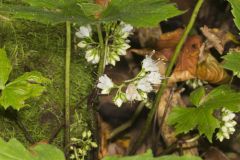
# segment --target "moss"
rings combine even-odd
[[[35,141],[47,140],[55,129],[62,123],[63,119],[64,89],[64,74],[65,52],[65,26],[61,25],[56,27],[42,25],[34,22],[18,21],[12,22],[5,22],[0,25],[0,47],[5,47],[13,64],[13,70],[10,79],[14,79],[18,76],[27,71],[31,71],[36,70],[42,72],[43,75],[51,79],[52,84],[48,86],[47,92],[37,99],[27,101],[30,106],[21,110],[19,114],[23,122],[27,127]],[[71,104],[72,108],[78,107],[76,112],[78,116],[73,116],[73,123],[74,129],[79,128],[75,126],[85,123],[88,119],[86,103],[81,103],[81,106],[77,106],[85,96],[87,96],[92,88],[93,78],[92,74],[94,69],[88,65],[83,56],[78,54],[76,50],[73,51],[71,70]],[[27,142],[18,127],[11,121],[1,116],[0,119],[0,136],[6,138],[16,137],[18,139],[27,144]],[[62,141],[62,136],[61,134],[55,139],[54,143],[61,147]],[[81,134],[74,131],[72,136],[78,136],[75,134]]]

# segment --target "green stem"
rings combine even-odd
[[[137,108],[134,114],[131,118],[131,119],[121,125],[112,131],[112,132],[108,138],[108,139],[112,139],[114,138],[121,133],[127,129],[131,127],[138,117],[141,112],[145,106],[145,102],[144,101],[140,103]]]
[[[165,77],[170,77],[171,74],[174,66],[176,62],[182,48],[187,38],[187,37],[195,22],[199,11],[204,1],[205,0],[198,0],[198,1],[195,7],[190,20],[174,52],[173,57],[172,57],[165,74]],[[161,85],[156,97],[156,99],[150,112],[149,113],[145,126],[145,127],[141,133],[141,134],[136,143],[132,147],[130,151],[129,150],[129,154],[134,154],[139,147],[142,143],[145,138],[147,133],[148,133],[152,121],[160,101],[165,89],[167,86],[168,82],[168,78],[166,78],[165,80],[164,78],[162,85]]]
[[[70,72],[71,54],[71,24],[68,20],[66,23],[66,53],[65,70],[65,128],[64,143],[66,147],[66,157],[68,157],[69,153],[70,135]]]
[[[99,23],[97,26],[97,30],[100,46],[100,60],[98,70],[98,78],[103,74],[105,69],[106,60],[105,47],[106,49],[104,42],[103,36],[102,33],[101,26]]]

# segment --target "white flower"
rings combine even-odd
[[[95,49],[90,49],[86,51],[85,58],[86,58],[88,62],[90,62],[94,64],[97,64],[98,63],[100,59],[100,55],[99,55],[97,50]]]
[[[234,119],[236,115],[231,111],[225,108],[223,108],[222,111],[222,115],[221,122],[222,120],[221,126],[217,134],[217,139],[220,139],[218,140],[223,141],[223,139],[229,139],[231,134],[233,134],[235,132],[235,128],[234,128],[237,124],[237,123]]]
[[[78,43],[77,46],[81,48],[85,48],[87,46],[87,42],[86,41],[82,41]]]
[[[222,120],[226,122],[231,120],[235,118],[236,115],[233,113],[228,113],[222,117]]]
[[[163,78],[162,77],[160,73],[158,72],[152,72],[148,74],[147,77],[146,77],[149,82],[153,84],[157,85],[161,84]]]
[[[101,94],[109,94],[111,90],[114,86],[114,84],[110,78],[105,74],[99,78],[99,83],[97,85],[98,88],[101,89],[102,89]]]
[[[124,93],[120,91],[121,92],[117,92],[117,93],[113,100],[114,104],[116,104],[119,108],[122,104],[123,103],[126,101],[126,97],[125,93]]]
[[[128,33],[132,32],[133,28],[134,27],[129,24],[124,24],[122,28],[122,32],[127,32]]]
[[[131,101],[138,100],[136,101],[141,101],[142,99],[141,95],[138,93],[137,88],[134,84],[129,84],[126,91],[126,96],[127,100]]]
[[[143,91],[148,93],[152,91],[153,89],[153,88],[148,80],[149,79],[143,78],[142,79],[138,81],[137,88]]]
[[[150,72],[154,72],[159,71],[159,69],[156,63],[150,56],[145,56],[147,57],[143,60],[142,64],[142,68],[147,72],[150,71]]]
[[[80,27],[78,32],[76,32],[76,36],[80,38],[90,37],[91,35],[92,30],[90,25],[86,25],[88,26],[82,26]]]

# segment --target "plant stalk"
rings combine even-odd
[[[106,59],[105,50],[106,46],[105,46],[103,37],[102,33],[101,26],[99,23],[97,26],[97,30],[100,46],[101,50],[100,48],[100,60],[98,70],[98,79],[104,72],[106,63]]]
[[[71,55],[71,24],[68,20],[66,23],[66,51],[65,68],[65,127],[64,142],[66,154],[67,159],[69,154],[70,134],[70,73]]]
[[[140,135],[140,136],[134,145],[133,144],[129,152],[130,155],[134,154],[144,140],[149,130],[154,116],[160,101],[165,89],[167,86],[168,82],[168,78],[165,78],[162,83],[158,92],[154,103],[148,115],[145,126]],[[186,40],[188,35],[192,28],[195,22],[199,11],[204,1],[205,0],[198,0],[198,1],[195,7],[190,20],[174,52],[173,57],[172,57],[165,74],[165,77],[170,77],[171,74],[174,66],[176,62],[182,48]]]

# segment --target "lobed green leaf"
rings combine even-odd
[[[177,134],[182,133],[187,133],[195,128],[198,129],[201,135],[203,134],[206,135],[206,136],[211,143],[212,139],[212,136],[216,128],[218,128],[220,124],[219,125],[219,121],[213,116],[213,110],[212,110],[208,108],[201,107],[197,108],[189,108],[177,107],[173,109],[173,110],[170,114],[169,118],[168,119],[169,124],[175,126],[176,132]]]
[[[49,80],[41,75],[41,73],[37,72],[28,72],[26,73],[15,80],[6,85],[6,87],[2,90],[2,94],[0,98],[0,104],[6,109],[11,106],[13,108],[18,110],[26,106],[25,102],[27,99],[37,97],[41,95],[46,88],[44,84],[47,83],[49,83]]]
[[[240,0],[228,0],[232,7],[232,13],[234,17],[234,21],[239,30],[240,30]]]
[[[30,150],[30,151],[25,148],[18,140],[14,139],[12,139],[7,142],[5,142],[1,137],[0,140],[0,149],[1,147],[0,154],[0,159],[3,160],[65,160],[63,152],[51,145],[45,144],[41,144],[37,145]]]
[[[223,65],[224,67],[225,68],[232,71],[234,74],[235,75],[239,77],[240,79],[240,52],[231,52],[227,54],[228,55],[223,56],[224,61],[225,60]]]
[[[190,94],[190,100],[192,103],[193,104],[196,106],[199,106],[201,102],[201,100],[205,95],[205,91],[204,87],[200,87],[194,91]]]
[[[187,133],[194,129],[198,129],[201,135],[206,135],[209,141],[212,141],[212,136],[216,128],[219,128],[220,121],[214,117],[213,113],[216,109],[225,108],[234,112],[240,112],[240,93],[233,90],[227,85],[222,85],[212,90],[209,94],[205,95],[205,91],[203,87],[199,88],[191,93],[190,98],[193,104],[197,106],[197,108],[188,108],[178,107],[174,108],[170,115],[168,119],[169,124],[175,126],[176,132],[178,134],[183,133]]]
[[[168,0],[137,0],[139,1],[131,0],[112,0],[107,9],[102,12],[101,16],[101,20],[104,21],[113,21],[120,20],[130,24],[136,27],[156,26],[160,22],[169,18],[179,15],[183,13],[183,11],[178,10],[175,4],[171,3],[170,4]]]
[[[12,69],[11,63],[10,62],[8,58],[5,50],[4,49],[0,49],[0,90],[4,89],[5,87],[6,82],[7,82]]]
[[[109,5],[105,10],[100,6],[96,4],[88,2],[76,0],[45,0],[41,1],[37,0],[25,0],[23,1],[31,6],[9,5],[3,3],[0,7],[0,14],[5,14],[10,15],[14,18],[18,18],[36,21],[46,24],[52,24],[54,25],[68,21],[76,23],[80,25],[92,24],[102,22],[123,21],[137,27],[156,26],[159,22],[175,16],[179,15],[183,13],[183,11],[178,10],[174,3],[171,3],[167,0],[137,0],[139,1],[131,0],[112,0]],[[96,14],[101,16],[99,18],[95,18]]]

